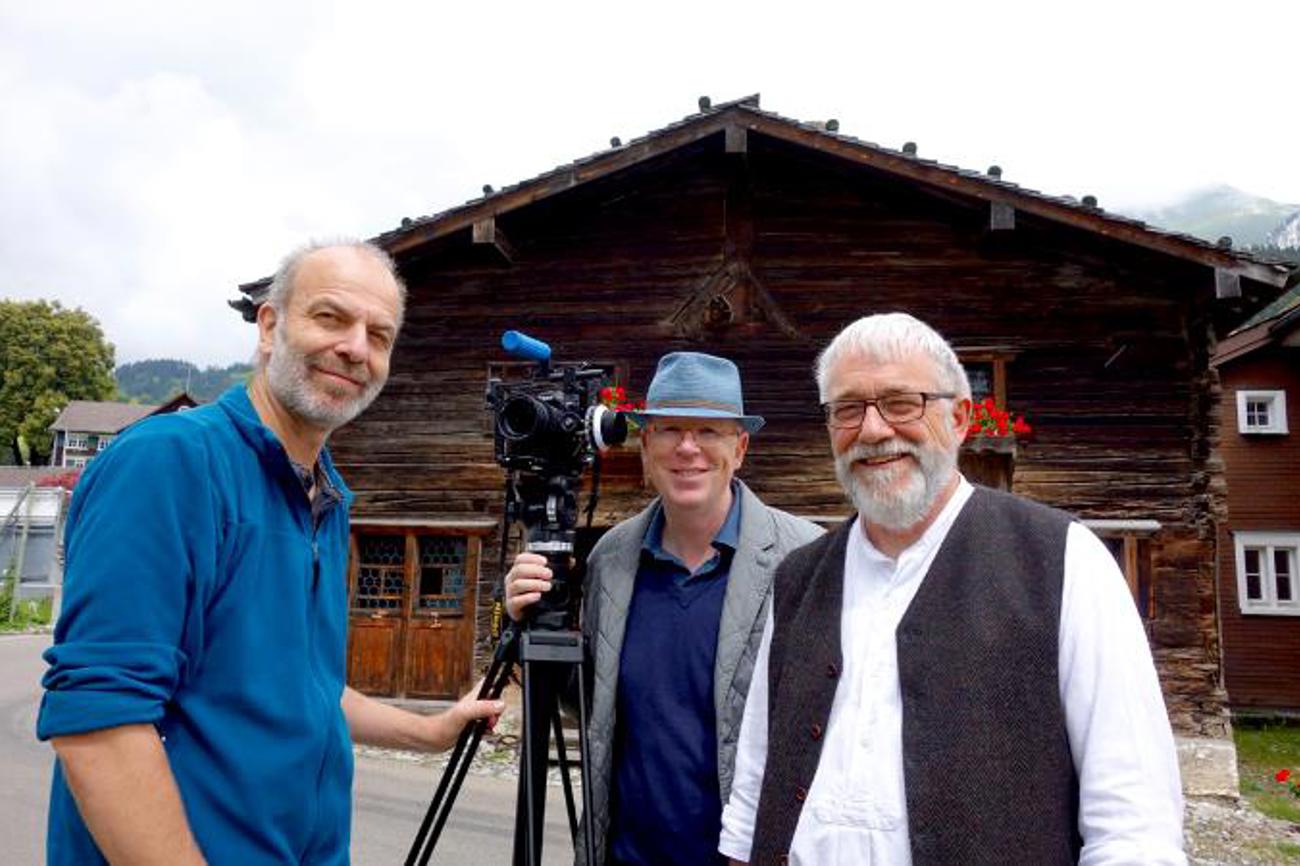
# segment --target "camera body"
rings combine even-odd
[[[600,452],[624,442],[627,434],[627,420],[601,403],[598,394],[604,371],[584,363],[551,366],[548,345],[513,330],[503,335],[502,346],[513,355],[537,362],[528,378],[514,383],[490,379],[486,395],[487,408],[493,415],[494,457],[506,471],[506,520],[523,522],[527,535],[527,550],[545,555],[553,573],[552,587],[534,607],[533,622],[544,627],[570,628],[575,617],[580,594],[568,578],[573,568],[574,530],[577,523],[576,493],[584,471],[595,463]]]

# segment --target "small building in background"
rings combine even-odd
[[[191,408],[198,403],[186,393],[182,392],[161,406],[104,401],[88,401],[76,400],[69,402],[49,428],[55,434],[49,465],[66,468],[82,468],[110,444],[114,437],[127,427],[145,417]]]
[[[18,573],[17,598],[37,598],[54,595],[59,582],[60,566],[61,528],[69,498],[68,490],[60,484],[66,471],[56,467],[22,467],[2,466],[0,470],[0,573],[7,582],[13,573]]]
[[[1295,286],[1220,342],[1213,360],[1222,381],[1220,404],[1221,449],[1228,488],[1226,520],[1220,523],[1218,554],[1218,594],[1225,684],[1230,704],[1236,711],[1300,713],[1300,286]]]

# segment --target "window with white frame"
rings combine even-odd
[[[102,451],[106,449],[113,439],[113,436],[106,435],[102,435],[98,438],[97,451]]]
[[[1239,532],[1234,534],[1240,609],[1243,614],[1275,614],[1300,616],[1300,578],[1297,574],[1297,563],[1300,558],[1300,533],[1274,532]]]
[[[81,468],[87,465],[89,458],[84,456],[80,457],[70,457],[65,459],[64,467],[71,468]]]
[[[1288,434],[1286,412],[1285,390],[1238,390],[1237,397],[1238,430],[1242,433],[1253,434]]]
[[[88,447],[88,435],[85,433],[78,433],[68,432],[66,439],[65,448],[71,450],[86,450]]]

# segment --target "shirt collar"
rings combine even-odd
[[[738,545],[741,519],[741,492],[738,484],[734,479],[731,484],[732,502],[726,517],[715,535],[712,543],[717,548],[725,547],[734,553]],[[647,528],[642,545],[643,550],[658,558],[671,558],[663,549],[662,542],[665,519],[662,503],[657,501],[650,523]]]

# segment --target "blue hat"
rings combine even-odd
[[[740,377],[736,365],[728,359],[697,352],[673,352],[662,357],[647,393],[644,409],[628,413],[640,424],[653,417],[708,418],[736,420],[749,434],[758,431],[765,423],[763,417],[744,414]]]

